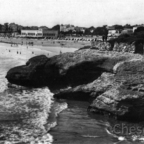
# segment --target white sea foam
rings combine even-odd
[[[92,135],[94,136],[90,135],[82,135],[83,137],[90,138],[98,138],[100,136],[96,136]]]
[[[48,88],[43,88],[39,89],[24,90],[20,91],[17,88],[17,90],[10,93],[9,92],[0,94],[0,100],[1,98],[0,105],[1,109],[0,110],[0,126],[4,133],[0,133],[0,137],[2,136],[6,138],[7,141],[11,141],[13,143],[21,142],[34,143],[43,143],[41,142],[47,143],[51,143],[52,141],[52,135],[48,134],[46,129],[45,128],[49,115],[51,106],[53,102],[53,95],[49,90]],[[9,123],[5,122],[9,120]],[[2,122],[5,121],[4,123]]]
[[[7,80],[5,79],[3,80],[1,80],[0,83],[0,93],[4,92],[8,87],[7,86]]]
[[[57,125],[57,121],[56,118],[60,112],[61,112],[66,109],[67,109],[68,105],[66,102],[59,103],[55,102],[58,104],[55,104],[52,106],[54,110],[54,111],[50,113],[55,117],[55,120],[50,122],[48,121],[47,125],[45,125],[47,129],[48,130],[49,130]]]
[[[65,102],[64,102],[60,104],[56,107],[56,116],[65,109],[69,108],[68,107],[68,104]]]

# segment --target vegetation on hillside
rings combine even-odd
[[[116,42],[121,43],[122,42],[130,44],[134,42],[137,44],[137,43],[141,43],[144,44],[144,27],[138,27],[134,32],[133,34],[122,34],[118,37],[114,39],[110,39],[109,42],[111,43]]]

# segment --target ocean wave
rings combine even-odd
[[[91,138],[97,138],[101,136],[96,136],[92,135],[94,136],[90,135],[82,135],[82,137]]]
[[[2,87],[2,89],[0,95],[0,129],[1,127],[0,136],[0,141],[9,142],[13,144],[16,143],[21,142],[28,143],[32,143],[34,144],[38,142],[50,143],[54,140],[52,140],[52,135],[48,134],[47,130],[45,126],[47,123],[51,107],[53,103],[53,95],[49,90],[48,88],[30,89],[21,90],[21,89],[10,90],[5,87],[5,84],[3,89]]]
[[[4,92],[7,88],[8,89],[7,83],[8,83],[6,79],[2,79],[4,80],[0,80],[0,93]]]
[[[49,120],[46,126],[47,128],[47,130],[49,130],[57,125],[57,117],[59,113],[66,109],[67,109],[68,105],[66,102],[56,102],[56,101],[52,104],[51,111],[51,112],[49,116]]]

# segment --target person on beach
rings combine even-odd
[[[60,52],[60,56],[62,54],[61,50]]]

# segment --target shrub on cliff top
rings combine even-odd
[[[144,43],[144,33],[139,33],[135,35],[134,34],[132,35],[125,34],[121,35],[117,38],[109,40],[110,43],[112,44],[116,42],[119,43],[125,43],[130,44],[134,42],[137,44],[142,43]]]

